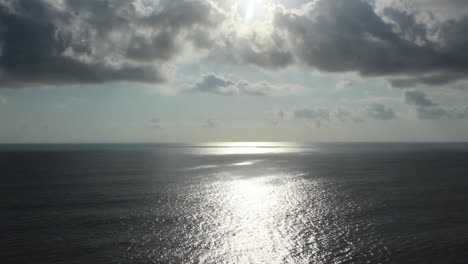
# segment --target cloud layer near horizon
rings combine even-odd
[[[201,78],[189,86],[188,91],[193,92],[209,93],[219,95],[240,95],[263,96],[269,96],[293,94],[302,90],[302,87],[292,85],[272,84],[265,81],[257,82],[251,82],[244,80],[238,81],[234,81],[218,75],[212,73],[201,76]]]
[[[392,108],[386,106],[380,103],[373,102],[366,105],[359,107],[356,109],[350,109],[338,108],[334,110],[323,108],[304,108],[298,109],[294,111],[294,118],[301,119],[313,121],[318,121],[322,123],[332,121],[345,122],[349,121],[351,122],[358,123],[363,122],[367,120],[377,120],[386,121],[391,120],[399,118],[398,117]]]
[[[468,106],[460,107],[454,107],[450,108],[446,107],[443,107],[429,99],[427,95],[421,91],[413,90],[407,90],[404,94],[404,99],[406,103],[414,108],[416,114],[419,119],[433,120],[438,119],[461,119],[468,118]]]
[[[407,3],[401,0],[379,0],[374,4],[358,0],[321,0],[311,1],[295,9],[289,9],[281,5],[268,5],[264,19],[245,29],[235,9],[222,7],[213,1],[170,1],[116,0],[112,1],[74,0],[55,1],[49,0],[0,0],[0,87],[28,87],[52,85],[122,82],[162,83],[167,81],[176,65],[189,62],[194,58],[205,58],[226,63],[250,64],[272,71],[294,65],[330,73],[355,72],[363,76],[382,77],[389,79],[392,86],[404,88],[420,85],[442,85],[467,79],[468,57],[466,50],[468,43],[468,14],[459,10],[468,7],[464,1],[429,1],[430,5],[424,5],[419,1]],[[241,90],[238,83],[231,86]]]

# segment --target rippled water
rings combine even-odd
[[[49,263],[53,262],[76,263],[270,263],[343,263],[348,262],[369,263],[467,263],[468,256],[468,146],[463,144],[326,144],[305,146],[295,145],[224,145],[203,146],[159,145],[111,145],[1,146],[0,163],[2,169],[0,203],[2,214],[2,234],[0,256],[4,263]]]

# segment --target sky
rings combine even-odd
[[[218,0],[0,0],[0,143],[164,142],[249,141],[287,141],[310,142],[343,141],[468,141],[468,0]]]

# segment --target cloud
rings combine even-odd
[[[161,121],[160,118],[153,118],[149,120],[150,125],[149,123],[150,128],[156,128],[158,129],[162,127],[161,125]]]
[[[137,0],[133,1],[118,0],[114,1],[74,0],[55,1],[39,0],[14,0],[12,1],[0,1],[0,87],[33,87],[47,85],[79,84],[114,82],[129,82],[160,83],[169,79],[174,61],[186,51],[194,47],[200,50],[206,47],[198,38],[205,35],[207,42],[225,15],[210,1],[172,1],[168,0],[152,1]]]
[[[405,0],[375,0],[377,9],[381,9],[389,6],[407,13],[416,13],[422,18],[430,18],[436,20],[435,22],[442,20],[442,21],[452,19],[458,19],[464,16],[468,15],[468,11],[466,8],[467,4],[465,0],[447,0],[443,1],[437,0],[413,0],[409,1]],[[429,13],[432,16],[428,17]]]
[[[339,89],[343,89],[353,86],[354,82],[350,80],[341,80],[337,82],[336,87]]]
[[[212,119],[208,119],[208,121],[207,119],[204,125],[205,128],[215,128],[217,126],[216,121]]]
[[[330,112],[328,109],[322,108],[303,108],[294,111],[294,117],[298,119],[302,119],[310,121],[312,121],[318,129],[320,127],[325,123],[329,123],[330,121]]]
[[[342,122],[347,122],[360,123],[369,120],[378,120],[385,121],[392,120],[398,118],[397,114],[391,108],[379,103],[374,102],[367,105],[350,109],[346,109],[342,107],[339,107],[335,109],[319,108],[304,108],[294,111],[294,118],[315,121],[319,121],[321,125],[322,123]]]
[[[237,95],[266,96],[285,95],[299,92],[302,88],[298,86],[277,84],[272,84],[265,81],[255,82],[251,82],[244,80],[238,81],[234,81],[218,75],[211,73],[202,76],[200,79],[189,85],[188,90],[194,92],[210,93],[220,95]]]
[[[437,105],[429,99],[426,94],[420,91],[415,90],[405,91],[404,96],[405,102],[411,105],[419,107],[429,107]]]
[[[392,109],[378,103],[372,103],[366,107],[366,114],[371,118],[379,120],[388,120],[395,119],[396,115]]]
[[[439,86],[444,85],[448,83],[455,83],[454,88],[460,87],[460,82],[463,82],[462,78],[466,78],[464,74],[457,72],[451,72],[453,73],[435,74],[423,75],[423,76],[411,78],[393,78],[389,79],[389,82],[393,87],[405,89],[406,88],[413,88],[417,86]]]
[[[453,118],[452,114],[445,109],[441,107],[437,106],[432,106],[430,107],[419,107],[415,110],[417,110],[417,114],[419,119],[434,119],[449,118]]]
[[[280,109],[277,113],[277,115],[280,119],[284,119],[286,114],[285,111],[281,110]]]
[[[277,126],[285,119],[286,119],[286,115],[287,115],[286,111],[282,110],[277,110],[279,111],[269,112],[268,114],[272,120],[271,119],[271,124],[276,127]]]
[[[414,90],[409,90],[404,92],[404,98],[405,102],[413,107],[416,112],[418,118],[423,119],[430,120],[447,118],[445,119],[461,119],[468,118],[468,107],[461,107],[449,108],[443,107],[434,102],[428,98],[426,94],[420,91]]]
[[[277,4],[270,9],[271,25],[267,26],[263,25],[249,35],[241,37],[233,33],[227,34],[223,42],[224,51],[235,55],[225,55],[224,58],[237,57],[237,61],[253,64],[268,69],[279,69],[294,65],[306,65],[320,71],[333,73],[352,72],[358,73],[362,76],[388,78],[393,86],[436,85],[446,84],[465,79],[468,68],[468,56],[464,50],[468,42],[468,36],[464,33],[468,28],[468,12],[453,14],[458,9],[468,9],[468,3],[464,1],[429,1],[432,5],[429,10],[422,0],[414,4],[403,1],[382,0],[373,5],[372,1],[358,0],[315,0],[307,3],[297,8],[289,9]],[[444,11],[446,20],[431,18],[430,14]],[[262,58],[278,58],[266,61]],[[412,8],[404,8],[405,4]],[[274,53],[281,50],[281,54]],[[454,8],[445,8],[450,5]]]
[[[6,97],[2,96],[0,96],[0,105],[3,104],[8,104],[8,99],[7,101]]]
[[[0,87],[34,87],[48,85],[83,84],[95,84],[111,82],[137,82],[155,84],[169,81],[177,64],[192,62],[201,57],[223,63],[251,64],[267,70],[277,70],[292,66],[306,66],[320,71],[334,73],[353,72],[366,76],[387,78],[394,87],[412,87],[418,85],[443,85],[467,79],[468,59],[466,48],[468,41],[468,5],[467,1],[453,0],[444,1],[430,0],[405,1],[401,0],[322,0],[310,1],[295,8],[287,8],[279,4],[266,3],[264,19],[246,27],[239,14],[228,7],[211,0],[174,1],[170,0],[148,1],[144,0],[124,1],[65,0],[61,1],[39,0],[0,0]],[[255,83],[226,81],[225,86],[212,86],[210,91],[220,94],[235,94],[268,95],[287,90],[287,86],[274,85],[264,82]]]
[[[203,75],[202,78],[193,84],[190,88],[190,90],[199,92],[210,93],[221,95],[231,95],[239,93],[239,89],[237,86],[237,84],[232,81],[225,79],[222,77],[212,74]]]
[[[281,34],[270,29],[274,25],[260,26],[248,34],[238,32],[239,25],[235,21],[231,26],[231,30],[225,30],[221,32],[218,41],[209,54],[208,58],[212,60],[237,64],[252,64],[268,70],[277,70],[282,69],[294,64],[296,61],[293,51],[289,48],[287,40]]]
[[[468,40],[461,32],[466,26],[464,20],[441,23],[438,27],[441,31],[437,39],[430,40],[429,32],[413,18],[414,14],[407,14],[390,7],[385,7],[382,14],[377,14],[370,3],[363,1],[331,0],[320,0],[304,5],[300,11],[279,9],[275,15],[275,25],[286,34],[297,56],[305,63],[320,70],[328,72],[344,72],[348,71],[357,72],[365,76],[376,76],[411,75],[417,77],[423,74],[436,73],[443,76],[450,75],[446,83],[459,76],[453,76],[453,72],[462,72],[468,70],[468,59],[459,44],[464,43]]]
[[[328,120],[330,116],[330,113],[328,109],[320,108],[302,108],[304,109],[299,109],[294,111],[294,116],[299,119],[319,120]]]
[[[445,109],[441,107],[428,98],[426,94],[420,91],[414,90],[409,90],[404,92],[404,99],[406,103],[414,107],[416,111],[418,119],[433,119],[450,118],[451,114]]]
[[[333,113],[333,114],[339,121],[344,122],[351,117],[351,113],[347,110],[342,108],[337,108]]]

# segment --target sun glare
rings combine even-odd
[[[255,0],[244,0],[246,1],[245,4],[246,9],[244,19],[247,22],[253,21],[252,20],[255,14]]]
[[[198,145],[203,147],[197,147],[192,149],[193,153],[207,155],[236,155],[242,154],[246,155],[251,154],[262,154],[285,153],[293,153],[302,151],[306,150],[304,148],[299,148],[296,144],[288,142],[213,142],[206,143],[201,143]],[[315,148],[311,147],[306,149],[310,151]],[[251,165],[241,163],[238,165]]]
[[[239,14],[243,21],[247,23],[251,23],[263,18],[265,15],[266,9],[268,5],[267,6],[267,1],[263,0],[240,0],[239,2],[240,12]]]

